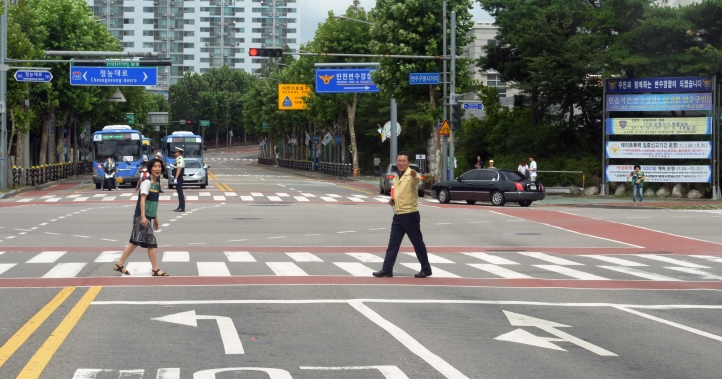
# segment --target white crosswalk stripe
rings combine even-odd
[[[163,253],[162,262],[190,262],[190,256],[189,252],[185,251],[167,251]]]
[[[582,255],[585,257],[600,260],[621,266],[630,267],[643,267],[648,265],[641,263],[628,260],[610,256],[604,255]]]
[[[324,261],[315,255],[307,252],[288,252],[284,254],[286,254],[297,262],[322,262]]]
[[[610,270],[619,272],[638,277],[655,281],[678,281],[680,280],[669,277],[632,268],[628,267],[614,266],[597,266],[599,267]]]
[[[256,262],[256,260],[249,252],[241,251],[226,251],[228,252],[224,252],[229,262]]]
[[[641,254],[636,255],[636,256],[648,259],[650,259],[673,264],[680,266],[692,268],[709,268],[709,267],[681,260],[663,256],[655,255]]]
[[[673,270],[700,276],[704,279],[713,280],[722,280],[723,277],[719,276],[713,275],[707,272],[693,268],[683,267],[664,267],[667,269]]]
[[[130,273],[132,275],[121,275],[125,278],[131,277],[146,276],[152,276],[152,266],[150,262],[129,262],[126,264],[126,268]]]
[[[197,262],[198,276],[232,276],[225,262]]]
[[[0,275],[1,275],[6,272],[18,264],[14,263],[3,263],[5,264],[0,264]]]
[[[76,276],[86,265],[86,263],[59,263],[44,275],[43,274],[42,278],[72,278]]]
[[[531,276],[524,274],[502,267],[498,266],[494,264],[467,264],[470,266],[490,273],[499,276],[503,278],[514,279],[523,279],[532,278]]]
[[[584,265],[584,264],[572,261],[562,258],[554,256],[539,252],[520,252],[520,254],[542,260],[552,263],[556,265],[563,266]]]
[[[354,276],[368,277],[371,276],[374,270],[366,266],[361,263],[353,262],[334,262],[334,264],[343,270]]]
[[[435,264],[438,263],[456,263],[450,260],[434,254],[428,253],[428,257],[429,263]],[[413,253],[409,252],[407,253],[403,253],[405,254],[416,258],[416,253]]]
[[[38,254],[25,263],[54,263],[60,258],[68,252],[62,251],[45,251]]]
[[[122,254],[122,251],[104,251],[93,261],[97,263],[102,263],[117,262],[120,258]]]
[[[278,276],[306,276],[309,275],[298,266],[294,263],[290,262],[266,262],[267,266]]]
[[[440,267],[432,266],[432,277],[447,278],[460,278],[460,276],[439,268]],[[421,268],[419,263],[401,263],[402,265],[411,269],[417,271]]]
[[[482,252],[467,252],[463,254],[477,258],[485,261],[490,263],[494,265],[518,265],[519,263],[513,261],[502,257]]]
[[[371,263],[380,263],[384,261],[384,259],[380,257],[370,253],[346,253],[346,254],[359,260],[362,262]]]
[[[558,265],[533,265],[536,267],[551,271],[567,276],[577,279],[584,280],[610,280],[606,278],[581,271]]]

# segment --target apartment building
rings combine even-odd
[[[494,70],[481,70],[473,64],[478,59],[486,54],[484,47],[491,43],[496,43],[497,28],[493,21],[483,21],[481,22],[476,22],[468,34],[474,35],[474,40],[465,48],[464,55],[472,60],[470,71],[474,73],[474,78],[487,86],[493,87],[497,88],[499,97],[503,105],[513,106],[514,101],[514,95],[519,93],[519,91],[508,86],[499,73]]]
[[[283,47],[287,45],[295,51],[300,40],[300,19],[295,0],[87,0],[95,15],[120,42],[124,49],[130,51],[157,52],[161,58],[171,59],[172,67],[159,67],[158,85],[150,90],[165,91],[188,71],[203,73],[211,69],[224,66],[253,73],[260,68],[263,60],[249,57],[247,52],[250,47]]]

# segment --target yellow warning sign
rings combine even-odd
[[[304,110],[308,108],[303,98],[311,96],[311,90],[308,85],[300,84],[278,84],[278,110]]]
[[[444,120],[444,121],[437,132],[438,135],[443,136],[449,136],[451,132],[451,131],[448,120]]]

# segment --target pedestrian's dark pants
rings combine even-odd
[[[185,197],[183,191],[183,179],[179,177],[176,187],[178,196],[179,204],[178,208],[177,209],[185,210]]]
[[[394,215],[391,229],[390,238],[383,265],[383,271],[392,272],[399,250],[402,241],[405,234],[408,236],[414,248],[417,258],[421,264],[421,270],[425,272],[431,272],[431,267],[428,260],[427,250],[423,240],[420,225],[420,215],[418,211],[411,213]]]

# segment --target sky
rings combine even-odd
[[[319,23],[323,22],[326,18],[329,10],[331,10],[338,15],[343,15],[348,7],[353,3],[353,0],[297,0],[297,7],[300,14],[301,36],[301,43],[305,43],[313,39],[316,30]],[[478,2],[474,1],[474,8],[472,12],[474,21],[493,21],[493,19],[489,14],[482,10]],[[368,11],[376,5],[376,0],[360,0],[361,6]]]

